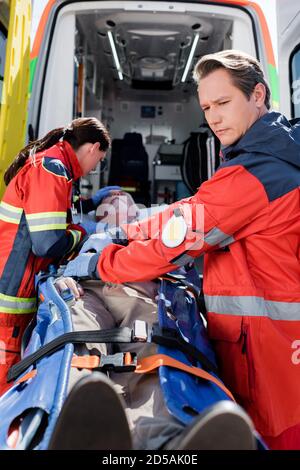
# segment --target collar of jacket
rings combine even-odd
[[[61,155],[60,159],[62,162],[67,168],[71,173],[74,180],[76,180],[80,178],[83,174],[82,170],[79,163],[78,159],[71,145],[66,141],[61,141],[63,142],[58,142],[56,145],[59,150]]]
[[[267,127],[276,119],[278,119],[278,116],[282,116],[278,113],[272,112],[268,112],[252,124],[252,125],[242,137],[236,142],[232,145],[226,147],[221,146],[221,153],[223,161],[225,162],[230,160],[241,154],[245,145],[249,140],[253,139],[255,140],[265,127]]]
[[[295,166],[298,170],[300,167],[300,122],[296,119],[290,121],[283,115],[274,111],[270,111],[255,122],[239,140],[234,145],[222,148],[224,163],[229,161],[243,154],[259,155],[264,154],[270,155],[284,161],[289,164]]]

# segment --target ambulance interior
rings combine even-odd
[[[106,171],[98,168],[81,182],[82,193],[87,195],[106,184],[118,184],[131,193],[136,202],[148,206],[152,204],[170,203],[194,193],[202,182],[211,176],[219,164],[219,143],[209,131],[198,103],[197,88],[192,77],[192,70],[198,59],[205,54],[230,48],[243,50],[257,56],[253,23],[249,13],[239,8],[196,3],[134,2],[81,2],[67,5],[58,12],[52,37],[43,90],[38,133],[42,135],[50,129],[79,116],[97,116],[109,129],[113,139]]]

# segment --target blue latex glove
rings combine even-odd
[[[100,279],[97,272],[97,263],[100,255],[93,253],[81,253],[73,260],[68,263],[63,273],[63,277],[72,277],[90,279]]]
[[[101,203],[103,199],[110,195],[110,192],[115,190],[120,191],[122,187],[118,186],[105,186],[97,191],[91,198],[95,207],[96,207]]]
[[[88,235],[94,234],[96,231],[97,222],[92,220],[86,219],[78,224],[81,226],[82,226]]]

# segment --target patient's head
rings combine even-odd
[[[130,194],[121,191],[117,194],[113,194],[105,198],[102,202],[98,207],[96,213],[96,219],[97,221],[105,224],[106,223],[110,226],[116,226],[133,222],[138,217],[139,210],[133,199]]]

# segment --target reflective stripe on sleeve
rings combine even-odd
[[[195,260],[194,259],[192,256],[191,256],[185,253],[183,253],[169,262],[177,266],[184,266],[189,263]]]
[[[225,233],[215,226],[214,228],[207,233],[204,238],[204,240],[207,244],[211,245],[215,245],[219,244],[222,246],[224,246],[234,241],[234,238],[230,235]]]
[[[234,242],[235,242],[235,241],[234,237],[230,236],[229,236],[221,242],[219,244],[220,247],[222,248],[229,245],[230,244]]]
[[[16,207],[2,201],[0,204],[0,220],[6,222],[15,224],[19,224],[22,215],[23,209],[18,207]]]
[[[72,246],[69,251],[72,251],[74,248],[79,242],[80,241],[82,232],[75,230],[69,230],[69,231],[73,237],[73,242]]]
[[[67,212],[46,212],[44,213],[26,214],[26,218],[29,228],[30,232],[34,232],[50,230],[66,230],[67,226],[66,220],[67,218]]]
[[[204,242],[212,246],[217,245],[224,247],[234,242],[235,240],[233,236],[225,233],[215,226],[214,228],[207,233],[204,237]],[[188,247],[188,250],[185,250],[185,252],[169,261],[176,266],[183,266],[188,263],[194,260],[194,258],[186,253],[192,250],[199,249],[199,240],[193,245]],[[203,234],[200,235],[203,237]]]
[[[36,298],[23,298],[10,296],[0,293],[0,312],[3,313],[19,314],[36,313]]]

